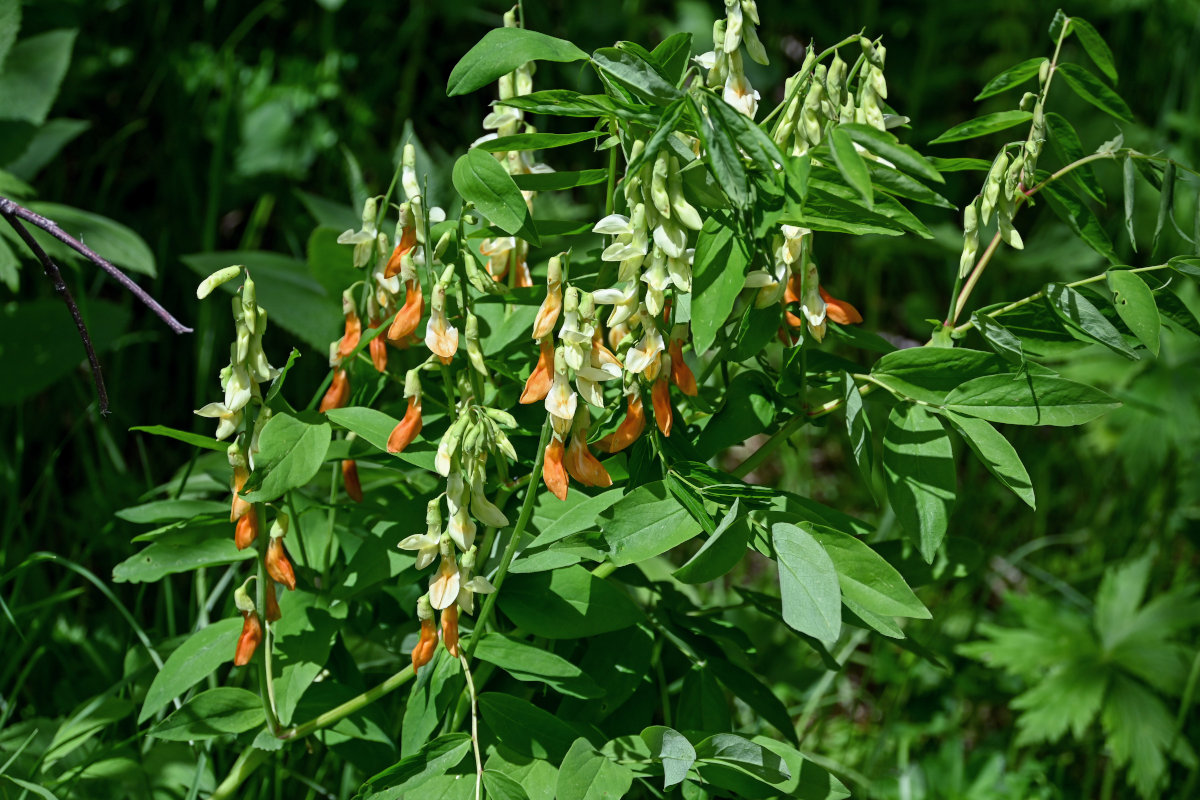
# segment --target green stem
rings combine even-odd
[[[210,797],[210,800],[226,800],[235,796],[239,787],[258,767],[267,758],[267,751],[256,748],[251,745],[246,747],[239,756],[226,776]]]
[[[810,415],[804,414],[798,414],[786,423],[764,444],[731,472],[735,477],[742,478],[754,470],[808,421]]]
[[[276,703],[272,671],[272,623],[266,620],[265,599],[267,581],[272,579],[266,574],[263,559],[259,557],[257,568],[257,579],[256,584],[258,608],[263,610],[264,637],[264,658],[260,663],[260,679],[262,686],[261,698],[269,729],[274,733],[278,732],[280,725],[275,707]],[[249,513],[258,513],[258,504],[255,504],[255,510]]]
[[[542,476],[546,449],[552,428],[547,414],[540,437],[534,466],[521,510],[510,540],[507,544],[495,577],[492,581],[496,591],[488,594],[466,648],[466,657],[471,658],[489,620],[501,588],[522,536],[531,518],[537,495],[537,488]]]
[[[605,204],[605,216],[611,215],[614,211],[615,205],[615,193],[617,162],[617,154],[618,146],[614,146],[609,149],[609,157]],[[610,126],[610,132],[613,136],[617,136],[617,127],[615,121]]]
[[[774,110],[758,124],[760,128],[765,128],[777,114],[789,105],[794,98],[799,95],[804,76],[828,56],[837,51],[840,47],[855,44],[859,41],[860,34],[855,34],[828,48],[820,53],[809,66],[807,70],[802,70],[793,90]]]

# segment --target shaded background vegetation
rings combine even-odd
[[[139,281],[197,333],[178,338],[87,265],[66,273],[83,305],[102,300],[127,310],[101,352],[114,414],[99,418],[86,371],[77,368],[41,391],[21,391],[41,352],[65,352],[71,364],[83,363],[66,312],[53,306],[55,348],[7,333],[0,345],[5,397],[0,417],[1,620],[0,727],[39,719],[48,725],[125,679],[134,630],[81,574],[51,560],[28,562],[33,552],[52,552],[104,579],[131,551],[129,526],[112,517],[186,464],[186,449],[127,430],[135,425],[197,426],[190,412],[211,396],[230,332],[221,312],[194,302],[195,275],[180,259],[191,253],[263,249],[303,257],[315,220],[302,192],[347,206],[390,180],[398,147],[409,134],[423,143],[437,174],[480,133],[485,96],[444,97],[449,68],[507,9],[500,3],[265,2],[257,4],[39,0],[25,6],[21,37],[61,28],[79,29],[70,68],[51,116],[88,123],[52,160],[23,174],[42,200],[63,202],[113,218],[138,232],[153,250],[158,276]],[[960,497],[949,536],[973,545],[956,577],[952,566],[922,593],[935,619],[911,626],[912,636],[946,663],[945,669],[875,638],[860,647],[836,676],[779,630],[749,630],[777,665],[767,677],[793,710],[813,723],[803,744],[870,797],[1091,797],[1110,785],[1100,728],[1054,745],[1017,748],[1010,700],[1025,684],[957,653],[989,620],[1020,624],[1008,596],[1034,594],[1087,616],[1105,568],[1150,552],[1152,594],[1194,582],[1200,531],[1199,407],[1200,351],[1194,338],[1167,337],[1159,360],[1131,362],[1091,350],[1066,369],[1103,377],[1126,406],[1075,435],[1055,429],[1020,430],[1012,439],[1031,470],[1040,503],[1033,513],[987,478],[979,464],[961,458]],[[913,119],[906,140],[934,155],[992,158],[989,140],[925,148],[923,144],[964,118],[1012,107],[1016,95],[971,101],[988,78],[1012,63],[1050,51],[1045,31],[1056,4],[1016,0],[799,3],[760,0],[761,34],[773,63],[750,73],[771,107],[811,38],[822,46],[860,28],[885,38],[891,105]],[[1112,44],[1121,74],[1118,88],[1140,123],[1126,128],[1127,144],[1200,164],[1200,85],[1192,76],[1200,57],[1200,7],[1189,0],[1099,0],[1079,9]],[[853,297],[871,325],[898,339],[925,341],[929,320],[943,314],[961,241],[954,213],[918,210],[938,236],[933,243],[874,238],[821,242],[823,268],[839,296]],[[708,49],[717,3],[642,3],[629,0],[600,12],[591,3],[529,2],[529,27],[577,42],[585,51],[625,38],[651,44],[678,30],[693,31],[697,50]],[[980,303],[1027,294],[1048,280],[1070,280],[1101,270],[1102,260],[1038,210],[1028,216],[1027,250],[998,257],[976,297]],[[857,481],[841,438],[810,428],[762,477],[892,528]],[[181,633],[190,622],[187,582],[112,588],[154,639]],[[1118,132],[1111,120],[1064,93],[1052,94],[1051,106],[1074,121],[1089,151]],[[1146,242],[1135,254],[1122,234],[1120,170],[1103,164],[1099,174],[1109,197],[1108,229],[1127,264],[1153,264]],[[288,385],[304,401],[325,375],[324,354],[306,348]],[[0,305],[53,298],[33,262],[25,261],[16,293],[0,288]],[[542,65],[534,82],[543,88],[596,79],[572,65]],[[131,718],[104,732],[90,758],[136,740]],[[948,196],[960,205],[976,190],[977,175],[950,175]],[[265,345],[269,353],[286,353],[294,339],[276,326]],[[1147,242],[1156,206],[1140,203],[1135,223]],[[1183,230],[1190,234],[1194,189],[1180,203]],[[1192,246],[1171,230],[1163,252],[1187,252]],[[25,737],[0,733],[0,761]],[[970,788],[988,764],[1001,782]],[[1181,770],[1178,784],[1196,786],[1196,770]]]

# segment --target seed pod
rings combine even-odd
[[[959,273],[960,278],[965,277],[973,268],[979,240],[978,233],[978,221],[977,206],[980,202],[977,198],[964,209],[964,245],[962,254],[960,258]]]
[[[499,409],[484,406],[483,410],[484,414],[501,426],[507,428],[515,428],[517,425],[515,418],[507,412]]]
[[[1045,86],[1046,83],[1049,78],[1051,69],[1051,63],[1049,59],[1044,59],[1039,66],[1038,79],[1040,88]]]
[[[757,63],[765,66],[769,65],[769,60],[763,44],[757,35],[756,29],[752,26],[744,26],[742,34],[743,41],[746,46],[747,53],[751,59]]]
[[[1023,153],[1019,153],[1006,170],[1004,190],[1004,195],[1007,200],[1014,203],[1020,191],[1021,175],[1024,167],[1025,157]]]

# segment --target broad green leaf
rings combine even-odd
[[[1083,424],[1119,406],[1119,402],[1100,390],[1090,386],[1054,376],[1024,375],[1016,379],[1011,374],[981,377],[968,381],[946,396],[945,409],[997,423],[1028,425],[1070,426]]]
[[[553,714],[515,696],[496,692],[487,692],[478,696],[478,705],[482,721],[501,744],[519,753],[541,759],[561,760],[567,751],[569,742],[573,741],[577,735],[573,728]]]
[[[1048,31],[1052,43],[1057,44],[1061,37],[1069,36],[1072,31],[1067,25],[1069,18],[1060,7],[1056,11],[1051,21]]]
[[[1178,329],[1190,332],[1200,338],[1200,321],[1187,305],[1169,288],[1165,288],[1156,294],[1156,301],[1162,319]]]
[[[171,741],[183,741],[209,739],[222,735],[242,733],[265,723],[263,702],[258,695],[244,689],[229,687],[217,687],[193,696],[178,709],[149,729],[148,736]]]
[[[1118,259],[1113,249],[1112,243],[1100,221],[1088,206],[1068,188],[1061,184],[1046,184],[1039,194],[1047,199],[1051,208],[1071,229],[1079,237],[1112,264],[1118,263]]]
[[[1101,708],[1112,672],[1105,669],[1097,669],[1093,654],[1086,654],[1047,674],[1043,680],[1011,701],[1011,706],[1022,711],[1016,722],[1019,732],[1016,742],[1020,746],[1046,741],[1058,741],[1070,728],[1077,739],[1082,739]]]
[[[696,745],[697,761],[725,762],[771,784],[783,782],[792,777],[786,763],[773,751],[735,734],[727,733],[720,733],[709,737]]]
[[[961,436],[990,473],[1011,490],[1031,508],[1036,508],[1035,493],[1028,473],[1015,449],[1007,439],[986,421],[943,410],[944,416]]]
[[[776,164],[782,164],[785,158],[773,140],[749,118],[739,112],[732,106],[713,95],[709,99],[706,107],[710,113],[715,115],[738,147],[747,154],[757,168],[770,176],[774,176],[777,171]]]
[[[147,547],[113,567],[112,577],[115,582],[149,583],[157,581],[169,574],[188,572],[201,567],[218,566],[254,558],[256,553],[251,549],[239,551],[234,544],[232,526],[227,530],[198,529],[203,537],[198,539],[195,532],[183,532],[176,534],[166,534],[158,538]]]
[[[682,116],[688,105],[687,101],[681,98],[673,103],[664,110],[660,121],[653,135],[646,141],[646,145],[639,154],[626,165],[626,174],[634,174],[641,169],[642,165],[653,161],[663,146],[667,144],[668,138],[677,127]]]
[[[739,372],[730,382],[724,405],[712,417],[696,441],[696,449],[704,457],[709,457],[768,430],[777,413],[776,399],[760,372],[754,371]],[[706,310],[697,308],[695,314],[704,315]],[[778,330],[778,320],[772,330]]]
[[[255,280],[258,302],[269,314],[269,329],[277,325],[311,346],[323,356],[327,356],[329,343],[341,336],[342,320],[340,298],[326,292],[308,271],[306,262],[274,253],[257,251],[229,251],[186,255],[180,258],[199,277],[206,277],[219,269],[238,264],[244,265]],[[231,281],[221,285],[220,290],[231,294],[241,285],[241,281]],[[214,302],[217,298],[211,297],[205,302]]]
[[[811,535],[795,525],[779,521],[771,526],[772,543],[778,560],[778,570],[784,620],[789,626],[830,646],[837,641],[841,631],[840,593],[836,570],[828,554]]]
[[[352,406],[327,411],[326,416],[330,421],[355,433],[358,437],[383,452],[387,452],[387,440],[399,420],[383,412],[367,407]],[[432,471],[435,449],[430,443],[423,439],[419,439],[395,457],[421,468]]]
[[[191,499],[153,501],[114,512],[117,517],[129,522],[144,524],[192,518],[201,515],[221,515],[229,512],[229,504],[225,502]]]
[[[285,413],[275,413],[263,428],[259,437],[259,452],[256,458],[255,473],[266,473],[260,485],[255,491],[244,494],[249,502],[268,502],[276,499],[286,492],[303,486],[311,480],[323,463],[331,441],[332,429],[328,422],[312,423]]]
[[[1159,352],[1159,334],[1161,322],[1153,293],[1142,278],[1135,272],[1128,270],[1109,270],[1106,274],[1106,282],[1113,295],[1114,307],[1124,323],[1156,357]]]
[[[503,101],[502,105],[523,110],[531,113],[575,117],[603,117],[616,115],[616,108],[611,99],[604,95],[584,95],[576,91],[558,89],[533,92],[527,95],[513,97]]]
[[[585,638],[631,626],[642,618],[641,610],[622,592],[611,584],[594,576],[580,565],[547,572],[511,576],[499,594],[499,607],[519,628],[534,635],[554,639]]]
[[[864,161],[855,149],[853,139],[837,126],[831,126],[827,132],[834,163],[844,179],[858,194],[869,209],[873,208],[874,203],[869,172]]]
[[[493,632],[486,635],[481,639],[474,653],[476,658],[500,667],[519,680],[527,682],[536,681],[544,683],[562,694],[586,699],[598,697],[604,694],[604,690],[578,667],[560,656],[538,647]]]
[[[105,217],[65,205],[38,201],[26,203],[29,209],[57,223],[62,230],[83,243],[96,254],[118,266],[135,272],[153,277],[157,274],[154,256],[142,238],[130,228]],[[78,253],[40,230],[36,230],[33,234],[49,255],[60,257],[66,255],[75,259],[83,258]]]
[[[439,649],[432,664],[421,670],[414,683],[405,706],[400,734],[401,755],[407,756],[418,752],[424,747],[441,723],[443,717],[460,696],[466,684],[459,660],[450,657],[443,647]]]
[[[509,234],[519,234],[535,246],[540,244],[534,224],[520,190],[511,177],[494,157],[474,148],[458,159],[454,165],[452,177],[454,187],[465,200],[473,203],[488,220]],[[502,30],[521,30],[517,29],[497,29]]]
[[[1086,155],[1081,141],[1075,129],[1066,118],[1055,112],[1045,114],[1045,120],[1049,135],[1050,142],[1064,163],[1072,163],[1083,159]],[[1105,203],[1104,193],[1097,179],[1091,163],[1083,163],[1072,170],[1069,174],[1076,185],[1080,186],[1092,199],[1101,204]]]
[[[867,163],[872,182],[876,187],[898,197],[902,197],[925,204],[943,208],[955,209],[954,205],[946,198],[930,189],[916,180],[892,168],[874,163]]]
[[[874,613],[889,617],[905,617],[928,619],[931,615],[922,602],[917,598],[896,569],[866,543],[854,536],[825,526],[806,525],[817,542],[825,549],[836,569],[843,600],[853,602]]]
[[[991,79],[973,100],[978,101],[1001,93],[1017,86],[1038,75],[1041,65],[1048,60],[1043,57],[1036,57],[1021,62],[1003,71]]]
[[[605,690],[604,696],[596,699],[564,698],[557,708],[559,716],[577,721],[582,724],[598,724],[618,710],[646,683],[651,672],[651,661],[658,635],[643,624],[589,638],[582,656],[576,663]]]
[[[584,131],[576,133],[530,133],[509,135],[477,143],[474,148],[489,152],[527,151],[554,148],[596,139],[604,134],[600,131]]]
[[[1004,111],[989,114],[964,122],[954,126],[936,138],[930,141],[929,144],[939,144],[967,140],[1008,129],[1032,120],[1033,116],[1032,112],[1022,111]]]
[[[527,191],[548,191],[561,190],[603,183],[607,177],[607,170],[603,168],[578,171],[559,171],[544,173],[519,174],[513,176],[513,181],[519,189]]]
[[[708,666],[717,679],[732,693],[793,743],[797,743],[795,728],[791,715],[785,705],[766,683],[750,672],[728,660],[717,658],[709,661]]]
[[[6,58],[16,38],[21,25],[21,0],[0,0],[0,70],[4,66]]]
[[[497,28],[487,32],[459,61],[452,70],[447,83],[447,96],[454,96],[469,93],[496,81],[503,75],[513,71],[527,62],[540,60],[566,63],[589,58],[587,54],[571,43],[545,34],[520,28]]]
[[[593,64],[604,74],[635,95],[655,104],[665,105],[677,99],[681,93],[674,85],[665,80],[651,64],[635,53],[613,47],[606,47],[595,50],[592,57]]]
[[[904,396],[923,402],[940,403],[948,393],[958,387],[963,381],[980,376],[998,374],[1009,371],[1008,365],[995,354],[964,348],[913,347],[885,354],[872,367],[871,374],[885,386],[894,389]]]
[[[0,74],[0,118],[26,121],[36,126],[44,122],[57,96],[71,60],[74,41],[78,32],[74,30],[55,30],[25,38],[13,45],[2,63],[3,70]]]
[[[710,666],[706,663],[694,664],[684,675],[677,703],[677,713],[673,721],[685,730],[726,730],[732,727],[732,723],[727,696],[721,685],[717,681]]]
[[[649,749],[653,758],[661,762],[664,773],[664,791],[683,781],[696,758],[696,750],[684,735],[669,727],[663,726],[650,726],[643,730],[640,736]]]
[[[583,737],[573,741],[559,768],[556,795],[557,800],[604,800],[623,797],[632,785],[634,774],[629,768],[602,755]]]
[[[148,689],[137,721],[139,726],[171,701],[211,674],[224,663],[232,661],[243,622],[241,618],[235,616],[217,621],[195,632],[169,656]]]
[[[993,350],[1010,364],[1019,365],[1025,363],[1025,356],[1021,340],[1003,325],[998,322],[990,315],[979,312],[973,312],[971,320],[975,328]]]
[[[744,556],[752,531],[740,506],[740,499],[735,499],[734,503],[714,532],[692,558],[672,574],[674,578],[684,583],[696,584],[715,580],[729,572]]]
[[[1092,25],[1080,17],[1072,16],[1070,19],[1071,29],[1078,39],[1086,52],[1098,68],[1114,83],[1118,80],[1118,75],[1111,49]]]
[[[900,143],[894,135],[864,124],[849,123],[838,126],[850,139],[872,153],[893,163],[899,171],[940,183],[944,183],[944,179],[932,162],[910,147]]]
[[[531,800],[554,800],[558,768],[546,760],[531,758],[500,745],[490,748],[490,754],[485,763],[485,772],[492,771],[500,772],[518,782]]]
[[[610,561],[620,566],[636,563],[660,554],[696,536],[700,531],[700,526],[687,511],[670,493],[661,481],[637,488],[600,514],[599,524],[605,541],[608,545]]]
[[[366,780],[358,795],[367,800],[380,800],[404,797],[408,793],[413,792],[433,779],[443,775],[458,765],[472,748],[471,737],[465,733],[456,732],[444,734],[430,741],[418,751],[403,758],[394,765]]]
[[[1178,739],[1174,734],[1176,728],[1171,713],[1159,697],[1135,680],[1118,673],[1113,677],[1101,716],[1106,741],[1116,766],[1129,766],[1129,779],[1143,797],[1151,797],[1166,768],[1166,756],[1172,748],[1177,748],[1176,753],[1186,753],[1189,757],[1182,760],[1194,769],[1196,760],[1190,748],[1182,748],[1186,741]]]
[[[528,546],[535,547],[547,545],[578,532],[596,528],[598,515],[623,497],[623,489],[615,488],[590,497],[578,492],[569,492],[567,501],[560,501],[546,494],[541,495],[534,512],[534,522],[540,533]],[[540,501],[546,497],[546,503],[544,507]]]
[[[652,57],[662,70],[668,80],[678,82],[691,59],[692,34],[688,32],[680,32],[669,36],[656,46],[651,53]]]
[[[929,157],[929,161],[939,173],[969,171],[976,171],[987,172],[991,166],[991,161],[977,158],[949,158]]]
[[[874,458],[873,441],[869,418],[865,411],[860,393],[853,377],[848,373],[843,373],[843,393],[847,432],[855,460],[861,475],[869,488],[873,486],[872,479]]]
[[[484,787],[490,800],[529,800],[529,796],[522,785],[518,781],[504,773],[486,768],[482,775]]]
[[[889,499],[902,528],[917,545],[926,561],[932,563],[945,536],[956,493],[956,473],[951,442],[941,423],[920,405],[906,405],[892,409],[883,440],[884,450],[882,458]]]
[[[1080,335],[1089,340],[1095,341],[1128,358],[1136,360],[1137,357],[1132,348],[1127,345],[1121,333],[1083,294],[1064,284],[1048,284],[1044,290],[1051,307],[1063,320],[1069,332]]]
[[[702,105],[696,97],[689,95],[688,102],[692,118],[703,147],[705,160],[720,189],[736,208],[745,208],[749,203],[750,198],[748,180],[742,157],[726,126],[716,123],[709,105],[725,101],[712,99]],[[741,247],[740,237],[737,244]]]
[[[30,792],[46,800],[59,800],[58,796],[46,788],[36,783],[24,780],[8,774],[0,774],[0,777],[12,783],[25,792]]]
[[[130,431],[137,431],[173,439],[204,449],[225,452],[229,445],[211,437],[175,429],[161,425],[153,425],[151,426],[131,426]]]
[[[1082,99],[1110,115],[1125,122],[1134,122],[1132,112],[1122,98],[1085,68],[1077,64],[1067,62],[1058,64],[1056,74],[1061,76],[1072,90]]]
[[[91,127],[91,123],[87,121],[63,118],[48,120],[34,132],[33,136],[20,156],[6,165],[8,170],[14,175],[31,180],[44,168],[58,157],[64,148]]]
[[[82,707],[73,712],[57,729],[42,757],[42,771],[49,772],[57,764],[70,754],[88,745],[97,734],[104,730],[113,728],[132,712],[133,704],[125,698],[110,696],[88,702]]]

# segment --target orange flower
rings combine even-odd
[[[363,502],[363,494],[357,471],[356,461],[349,459],[341,461],[341,466],[344,485],[347,495],[356,502]]]
[[[451,605],[441,612],[442,641],[448,652],[456,659],[459,655],[458,605]]]
[[[259,531],[258,514],[252,509],[238,519],[235,529],[235,543],[239,551],[252,545],[257,538]]]
[[[344,296],[343,301],[343,307],[345,311],[345,319],[344,334],[339,343],[337,352],[341,358],[347,358],[354,350],[360,341],[362,329],[362,325],[352,300]]]
[[[437,628],[432,618],[421,622],[421,630],[419,640],[412,652],[412,661],[414,669],[414,676],[418,672],[420,667],[427,665],[433,658],[438,639]]]
[[[533,282],[530,270],[524,257],[520,257],[516,264],[516,268],[514,284],[514,288],[532,288]]]
[[[522,394],[519,401],[522,404],[530,404],[544,400],[548,394],[551,386],[553,374],[554,346],[551,338],[547,337],[539,342],[539,357],[536,365],[527,380]]]
[[[268,547],[264,562],[267,573],[274,580],[283,584],[290,590],[295,590],[296,582],[294,571],[283,544],[282,537],[272,536]]]
[[[533,338],[540,340],[551,334],[559,316],[563,303],[563,295],[560,284],[556,282],[551,282],[548,289],[547,296],[540,307],[534,323],[533,332]]]
[[[543,479],[548,489],[561,500],[565,500],[568,492],[568,479],[564,464],[564,445],[562,440],[555,434],[545,450],[545,458],[543,468]]]
[[[836,298],[830,295],[821,286],[819,290],[821,298],[826,302],[826,312],[829,319],[843,325],[861,323],[864,319],[854,306],[847,302]]]
[[[281,612],[278,604],[275,583],[272,579],[266,582],[265,594],[266,618],[268,622],[273,622],[278,621],[281,617]]]
[[[241,498],[240,493],[249,475],[247,467],[240,465],[234,467],[234,474],[232,484],[233,496],[232,500],[230,521],[235,522],[239,520],[252,510],[252,504]]]
[[[422,428],[421,400],[420,395],[409,397],[408,406],[404,417],[395,427],[389,436],[387,446],[388,452],[395,454],[403,451],[416,438]]]
[[[628,447],[639,438],[645,427],[644,411],[640,393],[635,390],[627,395],[627,413],[615,432],[597,442],[599,448],[611,453],[616,453]]]
[[[413,279],[406,283],[406,302],[397,313],[387,332],[387,338],[394,342],[400,342],[415,333],[424,309],[423,291],[419,280]]]
[[[612,485],[612,479],[598,459],[590,451],[586,442],[587,435],[586,428],[572,431],[571,441],[566,450],[564,465],[571,478],[582,485],[597,487],[607,487]]]
[[[694,375],[684,359],[682,351],[682,340],[672,339],[669,349],[671,361],[671,379],[685,395],[696,396],[698,392],[697,384]]]
[[[669,437],[671,432],[673,421],[673,412],[669,395],[669,386],[665,376],[660,376],[655,382],[652,389],[652,399],[656,423],[663,435]]]
[[[249,663],[257,647],[263,636],[262,627],[257,613],[253,611],[244,612],[244,621],[243,630],[239,638],[236,650],[234,662],[235,666],[244,666]]]
[[[331,409],[337,409],[346,406],[350,397],[350,388],[347,371],[340,367],[335,369],[331,383],[319,406],[319,411],[323,413]]]
[[[800,296],[801,290],[801,277],[799,273],[792,273],[788,281],[784,295],[785,309],[785,318],[788,325],[794,328],[797,328],[803,325],[803,321],[797,316],[791,312],[786,310],[787,305],[801,302]]]
[[[371,359],[377,371],[382,373],[386,371],[388,357],[386,347],[386,336],[382,335],[376,335],[370,342],[368,346]],[[380,320],[375,320],[370,325],[371,329],[379,328]]]
[[[386,265],[384,277],[391,278],[400,272],[402,268],[402,258],[414,248],[417,242],[415,224],[405,226],[404,231]]]

